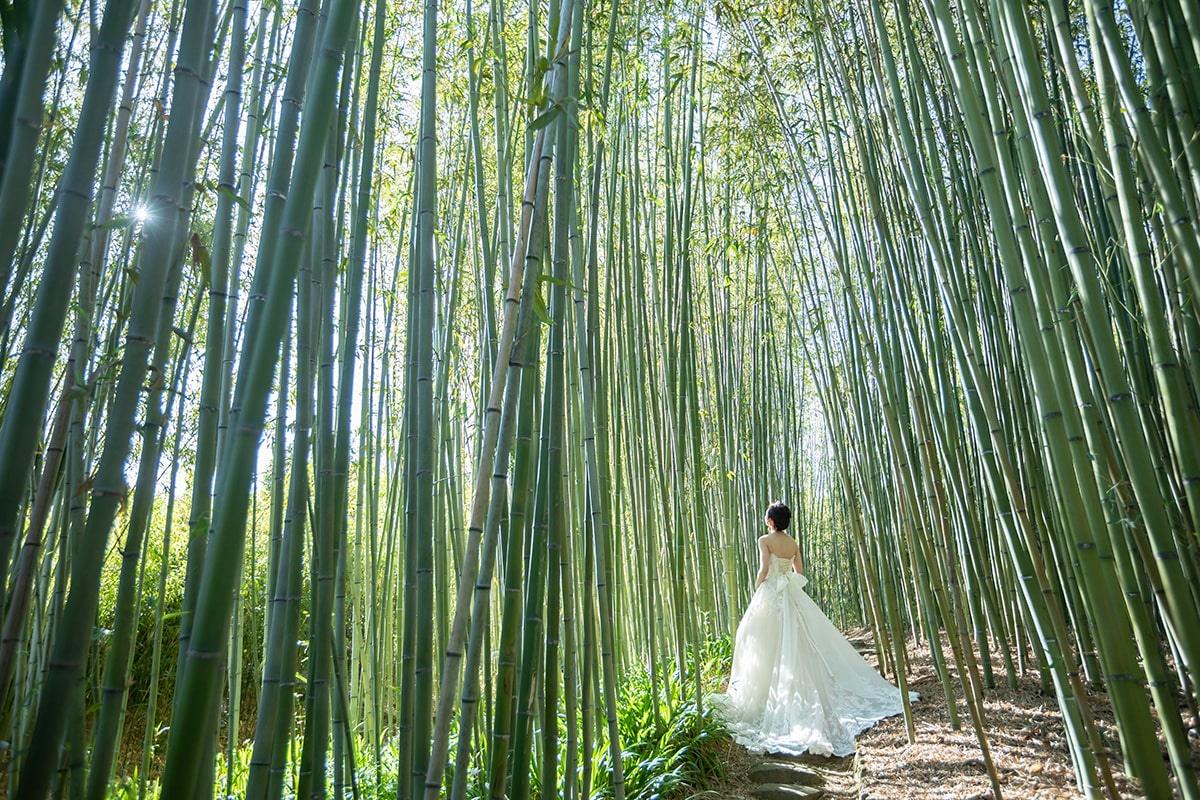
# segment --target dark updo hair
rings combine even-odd
[[[773,523],[776,530],[781,532],[787,529],[791,520],[791,511],[785,504],[780,501],[776,501],[769,506],[766,515],[769,520]]]

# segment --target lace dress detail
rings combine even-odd
[[[901,692],[877,673],[859,654],[804,591],[807,579],[791,570],[792,560],[771,555],[767,578],[755,592],[737,630],[730,681],[725,694],[709,696],[736,741],[752,752],[775,752],[798,755],[808,752],[824,755],[845,756],[855,751],[854,737],[883,718],[903,713]]]

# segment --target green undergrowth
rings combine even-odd
[[[729,735],[709,705],[696,703],[696,660],[690,657],[687,673],[682,680],[677,672],[659,677],[657,710],[654,701],[654,683],[646,670],[628,675],[621,685],[618,709],[618,728],[623,748],[622,759],[625,784],[625,797],[629,800],[670,800],[687,797],[726,777],[722,754]],[[731,655],[731,643],[727,637],[706,643],[699,653],[699,683],[702,693],[710,692],[727,672]],[[613,797],[608,746],[605,741],[596,751],[595,796]]]
[[[623,749],[622,756],[626,800],[683,800],[724,779],[728,735],[708,704],[696,702],[697,672],[702,695],[714,690],[728,672],[732,645],[727,637],[706,642],[700,649],[699,660],[691,653],[682,677],[673,661],[661,668],[656,682],[645,667],[629,671],[619,683],[617,723]],[[394,740],[385,741],[377,759],[372,747],[355,736],[356,792],[352,792],[348,775],[341,796],[363,800],[394,800],[397,796],[396,783],[398,759]],[[243,796],[252,743],[246,740],[234,751],[232,769],[228,770],[225,750],[218,754],[216,797]],[[590,756],[580,753],[577,780],[581,786],[584,758],[590,758],[593,797],[612,798],[613,790],[607,737],[603,729]],[[138,800],[138,781],[135,774],[114,781],[109,792],[109,800]],[[480,753],[468,781],[467,797],[476,800],[487,795],[482,766],[488,759]],[[557,790],[546,794],[538,783],[540,771],[536,754],[531,767],[531,800],[545,800],[563,796],[561,771]],[[559,717],[559,771],[565,764],[566,733],[565,720]],[[144,795],[150,798],[158,797],[157,780],[149,780]],[[293,780],[285,779],[284,798],[294,796]],[[447,768],[446,784],[452,779],[453,755]],[[297,736],[302,736],[302,722],[298,720]],[[297,698],[297,708],[303,708],[302,696]],[[338,796],[331,784],[329,796]]]

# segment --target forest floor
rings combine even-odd
[[[954,668],[951,664],[961,729],[954,731],[945,697],[927,646],[910,647],[910,686],[922,699],[913,705],[916,741],[908,743],[903,716],[886,719],[857,738],[858,752],[845,758],[760,756],[751,754],[730,741],[726,760],[727,780],[703,795],[760,800],[921,800],[982,800],[992,797],[991,784]],[[1003,664],[997,664],[997,687],[985,690],[985,716],[989,746],[1004,799],[1065,800],[1081,796],[1072,767],[1059,711],[1053,696],[1041,692],[1036,670],[1020,678],[1015,689],[1004,683]],[[1123,798],[1142,797],[1138,784],[1124,774],[1114,722],[1106,694],[1096,693],[1092,707],[1105,740],[1114,748],[1111,761],[1115,782]],[[869,634],[858,632],[850,637],[872,664],[876,661]],[[1200,770],[1200,742],[1192,738],[1193,766]],[[801,786],[778,788],[779,783],[816,784],[818,791]],[[796,781],[778,777],[789,770],[797,776]],[[815,772],[816,780],[804,775]]]

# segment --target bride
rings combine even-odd
[[[804,591],[806,580],[797,542],[786,533],[792,513],[783,503],[775,502],[766,513],[767,534],[758,539],[761,561],[753,596],[737,630],[731,674],[726,693],[710,698],[736,742],[753,752],[846,756],[855,751],[854,737],[883,718],[903,713],[901,691],[881,677],[855,650]]]

